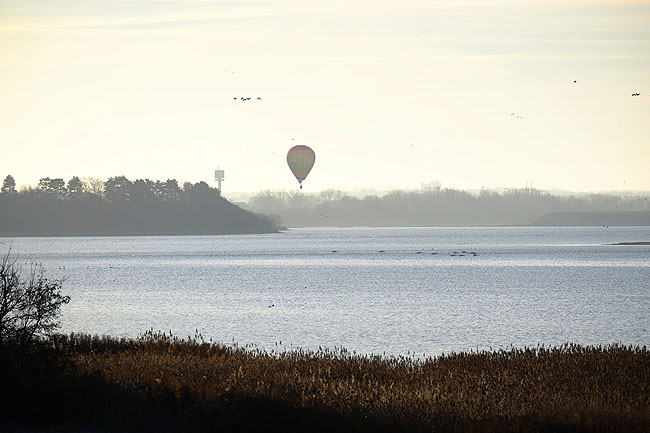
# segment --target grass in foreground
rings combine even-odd
[[[559,348],[514,349],[508,351],[452,354],[422,362],[406,358],[391,359],[326,352],[313,353],[291,352],[275,355],[207,344],[194,339],[181,340],[162,334],[150,333],[134,340],[76,335],[54,339],[54,344],[42,349],[28,361],[3,368],[3,389],[13,391],[11,403],[0,407],[0,417],[15,423],[101,425],[118,426],[136,431],[256,431],[260,430],[299,431],[331,431],[570,432],[625,432],[650,431],[650,352],[644,347],[585,347],[570,345]]]

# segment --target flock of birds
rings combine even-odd
[[[235,101],[240,101],[244,102],[252,100],[254,98],[248,97],[233,97],[234,102]],[[523,115],[518,114],[514,112],[513,111],[510,115],[510,116],[517,119],[522,120],[524,119]],[[633,97],[638,97],[642,94],[639,92],[635,92],[630,95]],[[260,101],[263,99],[260,97],[256,97],[255,99],[256,101]],[[577,84],[577,80],[573,80],[573,84]],[[225,71],[228,72],[228,70]]]
[[[452,257],[458,257],[471,256],[475,257],[479,255],[476,251],[469,251],[464,250],[460,251],[454,251],[449,254]],[[272,302],[266,306],[268,308],[274,308],[276,303]],[[430,251],[430,254],[434,255],[438,255],[439,253],[434,251]],[[425,251],[416,251],[415,254],[423,254]],[[332,250],[331,253],[338,253],[340,250]],[[379,250],[378,253],[385,253],[387,250]]]
[[[478,256],[478,253],[474,251],[467,251],[463,250],[461,251],[454,251],[448,255],[452,256],[450,257],[454,257],[458,256],[462,257],[466,255],[470,255],[475,257]],[[429,251],[431,255],[437,255],[440,253],[433,251]],[[415,254],[422,254],[425,252],[423,251],[416,251]],[[338,250],[333,250],[330,252],[334,253],[338,253],[340,251]],[[377,252],[382,253],[386,253],[386,250],[380,250]]]
[[[641,95],[641,93],[639,92],[635,92],[630,95],[633,97],[637,97]],[[573,83],[577,83],[577,80],[573,80]]]
[[[475,257],[479,255],[476,251],[469,251],[463,250],[461,251],[454,251],[449,254],[449,256],[454,257],[458,257],[471,256]],[[272,302],[266,306],[268,308],[274,308],[276,303]],[[440,253],[433,251],[429,251],[431,255],[437,255]],[[415,254],[423,254],[425,251],[415,251]],[[336,253],[341,252],[338,250],[332,250],[331,253]],[[386,250],[379,250],[378,253],[386,253]]]
[[[639,92],[635,92],[630,95],[633,97],[637,97],[641,95],[641,93]],[[573,80],[573,83],[577,83],[577,80]]]
[[[509,115],[512,117],[518,119],[524,119],[524,117],[513,112]],[[635,92],[630,95],[633,97],[638,97],[642,94],[639,92]],[[577,80],[573,80],[573,84],[577,84]]]

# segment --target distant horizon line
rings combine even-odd
[[[396,191],[422,191],[440,189],[449,189],[469,192],[492,191],[498,192],[513,191],[536,191],[549,193],[572,194],[610,194],[637,195],[650,194],[650,189],[629,189],[631,190],[617,189],[587,190],[576,190],[553,187],[555,188],[519,187],[496,187],[464,188],[449,186],[442,186],[438,187],[385,187],[377,188],[369,187],[345,189],[335,188],[328,188],[311,191],[307,189],[302,189],[295,188],[296,192],[300,192],[307,195],[312,194],[317,194],[324,191],[339,191],[343,193],[388,193]],[[263,191],[271,191],[290,192],[295,189],[272,188],[266,188],[264,189],[249,191],[222,191],[223,196],[234,195],[243,195],[256,194]]]
[[[348,188],[344,189],[335,187],[310,190],[307,185],[304,189],[294,188],[266,188],[254,190],[240,190],[228,191],[227,185],[223,184],[221,193],[225,196],[232,195],[253,195],[263,191],[276,191],[289,192],[294,191],[301,192],[306,195],[315,194],[325,191],[339,191],[344,193],[359,194],[383,194],[398,191],[417,191],[441,189],[450,189],[469,192],[492,191],[498,192],[511,191],[536,191],[548,193],[565,194],[606,194],[637,195],[650,194],[650,188],[646,189],[599,189],[577,190],[559,187],[541,188],[536,187],[531,183],[524,186],[473,187],[469,188],[458,187],[442,184],[438,180],[430,182],[421,182],[421,186],[417,187],[406,187],[392,186]],[[38,188],[38,184],[23,183],[15,189],[19,191],[30,188]],[[212,179],[198,181],[204,182],[211,187],[215,187]],[[180,186],[186,182],[177,180]],[[105,182],[105,179],[97,178]]]

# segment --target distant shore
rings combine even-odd
[[[606,245],[650,245],[650,241],[641,241],[639,242],[626,242],[612,243]]]
[[[615,212],[566,212],[550,213],[542,216],[527,225],[532,226],[601,226],[605,227],[610,226],[650,226],[650,212],[644,211],[619,211]]]

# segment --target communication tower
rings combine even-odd
[[[219,170],[219,166],[217,170],[215,170],[215,181],[219,182],[218,183],[218,190],[220,194],[221,192],[221,183],[224,179],[224,170],[220,169]]]

